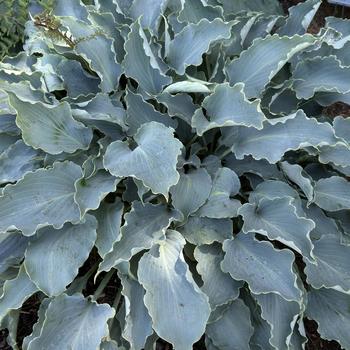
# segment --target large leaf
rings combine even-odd
[[[192,349],[192,345],[201,337],[204,332],[209,315],[210,309],[207,296],[198,288],[193,279],[185,262],[182,252],[185,241],[179,232],[169,230],[164,241],[153,246],[151,250],[142,257],[139,264],[138,275],[139,280],[145,289],[146,293],[144,298],[145,304],[152,318],[153,328],[160,337],[173,344],[175,348],[186,350]]]
[[[78,179],[75,183],[76,192],[74,196],[75,201],[78,205],[80,210],[81,216],[82,218],[89,210],[93,210],[98,208],[101,202],[106,195],[111,192],[114,192],[118,183],[121,180],[111,175],[103,169],[97,171],[90,176]]]
[[[110,92],[117,88],[119,78],[122,72],[121,66],[117,63],[114,49],[113,40],[109,38],[97,27],[92,26],[84,22],[71,17],[65,17],[62,21],[64,25],[68,28],[74,37],[78,39],[74,48],[77,54],[78,54],[88,61],[91,66],[92,70],[94,70],[101,79],[100,87],[102,92]],[[100,55],[102,51],[104,54]]]
[[[198,212],[198,216],[213,218],[231,218],[237,216],[237,212],[242,203],[239,200],[231,198],[239,192],[240,186],[240,181],[237,175],[232,170],[228,168],[223,167],[218,169],[214,177],[213,182],[212,188],[208,199],[206,203],[202,206]]]
[[[163,194],[167,199],[169,188],[177,183],[179,179],[179,175],[176,169],[177,158],[180,154],[182,143],[174,138],[172,129],[166,127],[162,124],[155,122],[151,122],[142,125],[134,137],[134,139],[138,146],[135,149],[131,150],[126,142],[117,141],[110,144],[107,149],[104,158],[104,165],[115,176],[120,177],[131,176],[142,181],[144,185],[152,190],[152,192]]]
[[[104,271],[108,271],[119,263],[130,260],[132,256],[145,249],[150,249],[156,242],[165,238],[165,231],[172,221],[179,218],[178,212],[174,210],[170,210],[162,204],[154,205],[148,203],[143,206],[140,202],[133,202],[131,211],[124,217],[125,222],[121,229],[121,234],[118,238],[120,239],[114,243],[113,248],[104,258],[100,265],[99,270]]]
[[[133,93],[132,91],[128,91],[125,99],[127,107],[127,116],[126,123],[129,125],[128,134],[133,135],[137,132],[137,130],[142,124],[153,121],[164,124],[165,126],[169,126],[173,128],[177,126],[176,122],[167,115],[159,112],[155,110],[153,106],[145,101],[141,95]]]
[[[288,179],[298,185],[302,191],[303,191],[307,198],[309,203],[313,202],[314,192],[313,186],[314,184],[312,178],[304,171],[302,167],[297,164],[291,164],[285,161],[280,163],[280,166],[285,175],[289,178]]]
[[[197,66],[201,64],[202,60],[202,55],[209,50],[210,45],[216,41],[229,38],[232,24],[223,22],[222,20],[217,18],[211,22],[206,19],[203,19],[199,22],[195,24],[188,24],[181,32],[176,35],[169,45],[169,52],[167,56],[168,64],[180,75],[184,75],[187,66],[193,65]]]
[[[74,201],[74,183],[82,174],[80,167],[72,162],[65,162],[63,163],[55,163],[52,168],[45,169],[43,168],[32,173],[28,173],[14,185],[9,185],[4,188],[0,200],[0,232],[4,232],[10,228],[15,227],[20,230],[26,235],[33,235],[38,227],[51,226],[58,228],[62,227],[65,222],[78,222],[80,217],[78,206]]]
[[[314,96],[315,93],[323,91],[330,92],[346,93],[350,91],[349,85],[347,83],[350,78],[350,68],[342,66],[335,56],[331,56],[329,57],[316,57],[313,59],[305,60],[298,64],[293,73],[293,77],[294,81],[293,88],[295,90],[297,98],[302,99],[308,99]]]
[[[146,3],[145,1],[141,0],[134,0],[131,5],[128,12],[133,19],[138,19],[141,15],[140,22],[143,28],[146,28],[154,32],[156,31],[160,21],[160,17],[162,14],[167,4],[167,0],[152,0]]]
[[[182,226],[178,227],[179,233],[180,231],[187,241],[195,245],[202,245],[206,244],[208,245],[214,242],[222,242],[226,239],[232,237],[233,226],[231,221],[228,219],[214,219],[202,217],[192,216],[194,217],[189,217],[187,222]]]
[[[99,252],[102,258],[103,257],[112,250],[114,242],[118,240],[120,236],[120,229],[124,207],[122,202],[118,198],[114,203],[102,202],[97,210],[93,213],[97,219],[98,223],[97,230],[97,238],[95,244]]]
[[[246,50],[242,52],[239,58],[235,59],[226,66],[226,74],[231,85],[240,82],[244,83],[244,91],[248,99],[249,98],[260,96],[266,85],[273,77],[293,55],[313,44],[316,40],[310,35],[301,36],[297,35],[290,37],[281,37],[276,34],[262,39],[258,39]]]
[[[213,344],[218,349],[230,349],[234,350],[249,349],[249,342],[250,338],[253,333],[253,328],[251,324],[249,309],[242,300],[238,299],[230,303],[229,307],[224,312],[221,318],[219,318],[216,322],[208,324],[207,329],[207,333]]]
[[[290,350],[290,342],[293,330],[300,312],[300,305],[294,301],[287,301],[277,294],[271,293],[269,294],[265,294],[255,295],[255,297],[262,310],[262,318],[268,322],[271,328],[270,343],[278,350]]]
[[[25,143],[36,149],[41,149],[48,153],[57,154],[64,152],[71,153],[79,149],[87,149],[92,139],[92,131],[73,119],[69,105],[65,102],[55,106],[44,104],[40,102],[34,103],[24,102],[11,93],[10,98],[10,102],[17,112],[16,122],[18,126],[22,131],[22,136]]]
[[[315,241],[314,242],[314,254],[317,264],[318,265],[310,264],[307,260],[306,263],[305,271],[307,278],[307,282],[315,288],[319,289],[323,287],[332,288],[349,293],[350,291],[350,246],[341,245],[339,237],[332,235],[326,235]]]
[[[0,297],[0,322],[6,314],[11,310],[17,309],[21,307],[24,301],[30,297],[33,294],[39,290],[35,285],[30,279],[28,275],[25,270],[24,266],[22,265],[16,277],[5,282],[3,288],[2,293]]]
[[[121,282],[123,286],[122,293],[124,295],[126,312],[125,323],[125,327],[123,331],[123,337],[128,340],[132,349],[139,350],[143,349],[147,339],[153,333],[152,326],[152,321],[144,304],[144,299],[145,291],[142,287],[139,282],[126,275],[120,275]]]
[[[28,350],[47,349],[79,349],[94,350],[98,348],[102,338],[108,336],[107,320],[113,317],[115,313],[114,309],[107,304],[97,304],[86,299],[80,294],[69,296],[62,294],[51,301],[47,308],[45,315],[45,319],[41,327],[40,332],[37,337],[31,340],[28,345]]]
[[[260,101],[258,100],[251,102],[247,100],[243,91],[245,85],[241,84],[236,84],[231,88],[227,82],[223,84],[218,84],[211,95],[206,97],[203,102],[202,105],[206,112],[205,117],[201,109],[197,110],[192,119],[192,126],[197,129],[197,134],[201,136],[205,132],[214,128],[238,125],[251,126],[262,130],[264,120],[266,119],[260,107]]]
[[[318,331],[322,338],[338,341],[342,347],[346,349],[350,347],[350,340],[349,336],[350,328],[350,314],[348,306],[350,300],[350,296],[334,290],[322,288],[323,289],[312,289],[308,294],[308,301],[306,311],[306,316],[310,319],[315,320],[318,324]]]
[[[41,163],[42,157],[39,152],[28,146],[21,140],[19,140],[14,144],[12,145],[2,153],[0,155],[0,183],[14,182],[18,180],[22,177],[28,172],[33,171],[40,167]]]
[[[161,70],[152,54],[145,34],[138,20],[132,24],[128,39],[125,44],[126,55],[123,64],[126,75],[136,80],[144,90],[150,94],[154,95],[162,91],[163,87],[171,83],[171,78],[164,75]]]
[[[271,243],[263,241],[257,241],[252,234],[247,234],[239,233],[234,239],[226,240],[223,245],[223,249],[226,254],[221,266],[224,272],[229,272],[234,279],[247,281],[252,293],[259,294],[276,293],[287,300],[296,301],[300,301],[300,291],[296,284],[296,276],[292,270],[292,266],[294,259],[293,253],[286,249],[280,250],[276,250]]]
[[[309,260],[315,260],[312,253],[313,245],[310,238],[310,233],[315,227],[315,223],[311,220],[298,216],[296,209],[291,202],[291,197],[271,199],[263,198],[256,204],[252,204],[248,203],[242,206],[239,210],[239,214],[242,215],[244,222],[242,229],[244,233],[253,232],[262,234],[273,240],[277,240],[294,249],[300,253]]]
[[[350,183],[344,178],[337,176],[333,176],[328,178],[318,180],[315,186],[315,203],[320,207],[328,211],[336,211],[344,209],[350,209]]]
[[[196,268],[203,281],[203,284],[200,289],[208,296],[210,304],[212,310],[219,306],[227,303],[238,298],[240,286],[242,288],[243,283],[232,279],[229,274],[225,273],[221,270],[220,264],[224,256],[221,245],[217,244],[213,244],[211,245],[202,245],[195,248],[194,255],[195,259],[198,261]]]
[[[298,3],[297,5],[289,8],[288,13],[289,11],[289,16],[287,19],[285,24],[277,31],[279,35],[286,35],[291,36],[295,34],[299,34],[300,35],[304,34],[307,30],[314,16],[318,9],[321,4],[321,0],[306,0],[308,1]]]
[[[255,159],[266,159],[271,163],[275,163],[280,160],[284,153],[290,150],[295,150],[309,146],[317,147],[326,144],[332,145],[336,143],[337,139],[331,126],[327,123],[319,123],[316,119],[307,117],[302,111],[298,111],[297,113],[286,118],[282,118],[274,119],[273,122],[264,122],[264,126],[261,131],[251,127],[249,128],[241,126],[233,127],[226,132],[227,128],[223,131],[225,144],[232,147],[232,151],[238,159],[243,159],[244,156],[251,155]]]
[[[37,232],[35,240],[31,241],[26,251],[24,264],[27,272],[33,282],[46,294],[50,296],[58,295],[65,291],[67,285],[72,282],[78,273],[78,270],[83,264],[88,257],[96,239],[96,232],[97,222],[93,216],[87,215],[84,222],[78,225],[66,224],[59,231],[49,227],[41,229]],[[57,269],[58,265],[61,268]]]
[[[172,203],[175,209],[177,209],[183,213],[185,217],[194,212],[200,207],[202,206],[209,196],[212,182],[210,177],[206,170],[199,168],[189,172],[180,174],[180,178],[177,184],[170,189],[170,191],[172,198]]]

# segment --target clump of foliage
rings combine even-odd
[[[309,0],[290,9],[289,16],[284,16],[277,1],[251,0],[167,0],[146,1],[96,0],[94,5],[62,0],[51,11],[39,14],[26,24],[26,40],[23,53],[4,59],[0,66],[0,230],[1,326],[9,330],[8,341],[15,349],[18,320],[23,303],[34,294],[40,302],[37,323],[22,344],[22,349],[153,349],[158,338],[162,338],[179,350],[188,350],[203,336],[207,349],[303,349],[305,344],[304,318],[315,320],[322,338],[337,340],[345,349],[350,349],[350,182],[350,120],[340,116],[331,119],[323,113],[324,107],[338,101],[350,103],[350,22],[329,16],[324,27],[315,35],[305,33],[321,1]],[[107,300],[102,297],[107,286],[114,286],[115,294]]]

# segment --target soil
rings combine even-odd
[[[18,344],[20,348],[23,338],[32,332],[32,328],[37,320],[37,312],[40,302],[38,296],[34,295],[25,302],[21,310],[18,328]],[[306,350],[342,350],[341,346],[336,341],[327,341],[321,338],[317,330],[317,323],[311,320],[304,319],[305,330],[308,341],[306,345]],[[313,33],[317,33],[322,26],[323,28],[326,16],[334,16],[346,18],[350,18],[350,8],[345,8],[328,4],[326,1],[323,1],[314,19],[308,28],[308,32]],[[324,109],[324,113],[331,117],[339,115],[350,116],[350,106],[343,103],[336,103]],[[118,284],[115,277],[107,286],[104,293],[98,301],[113,304],[113,297],[116,293],[118,288]],[[11,347],[6,343],[7,332],[5,329],[0,332],[0,350],[11,350]],[[80,270],[81,273],[87,272],[90,267],[96,262],[96,254],[93,252],[87,262]],[[305,0],[281,0],[284,11],[288,14],[288,8]],[[87,289],[83,291],[85,296],[92,294],[96,288],[91,278],[88,283]],[[173,346],[161,340],[157,344],[157,350],[171,350]],[[203,338],[194,345],[194,350],[205,350]]]

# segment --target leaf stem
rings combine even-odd
[[[230,148],[226,150],[219,156],[218,156],[220,160],[221,160],[227,156],[228,154],[232,153],[232,151]]]
[[[97,301],[100,296],[112,277],[115,271],[113,270],[115,269],[111,269],[103,278],[95,292],[92,298],[92,300]]]

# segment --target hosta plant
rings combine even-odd
[[[324,111],[336,102],[350,103],[350,21],[329,16],[317,34],[306,32],[320,4],[319,0],[309,0],[289,9],[289,16],[284,15],[278,1],[253,0],[96,0],[92,6],[76,1],[60,0],[50,11],[31,13],[27,23],[24,50],[14,57],[6,57],[0,64],[0,268],[1,287],[0,312],[1,327],[8,330],[7,342],[14,348],[29,350],[155,349],[158,339],[168,342],[177,350],[189,350],[201,338],[201,347],[210,350],[265,350],[304,349],[306,340],[305,319],[316,321],[321,338],[338,341],[344,349],[350,349],[350,164],[350,120],[342,116],[329,117]],[[34,299],[39,305],[37,323],[19,345],[17,332],[22,306]]]

